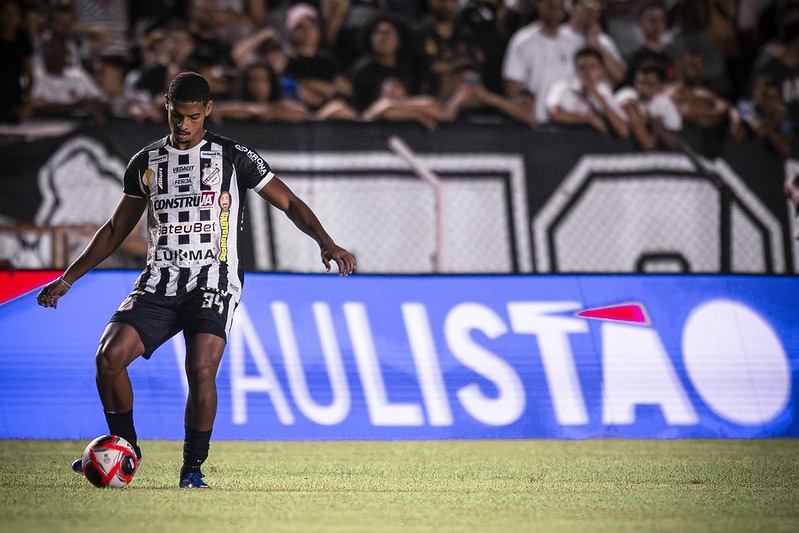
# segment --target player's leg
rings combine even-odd
[[[180,475],[180,486],[184,488],[209,488],[202,478],[201,467],[208,456],[211,435],[217,410],[217,396],[216,377],[226,343],[224,339],[212,333],[198,333],[186,338],[187,345],[185,366],[189,390],[187,399],[184,422],[185,428],[185,436],[183,454],[183,464]]]
[[[133,446],[138,458],[142,456],[138,443],[133,418],[133,391],[127,371],[129,364],[144,352],[145,348],[136,329],[125,323],[110,321],[101,337],[95,359],[96,371],[96,384],[110,434],[124,438]],[[72,468],[75,472],[83,473],[82,457],[73,461]]]
[[[180,488],[208,488],[200,468],[208,456],[211,434],[217,410],[217,396],[216,377],[226,343],[236,305],[229,293],[223,293],[214,289],[198,288],[193,292],[183,308],[184,335],[186,342],[186,357],[185,366],[189,390],[185,413],[184,461],[180,477]]]
[[[110,434],[119,436],[131,443],[140,459],[141,454],[133,421],[133,392],[127,369],[131,362],[144,353],[145,347],[136,329],[128,324],[120,322],[110,322],[101,338],[95,360],[96,364],[96,382],[98,392],[104,411]]]
[[[127,369],[131,362],[141,355],[148,359],[155,349],[179,331],[180,326],[174,300],[134,290],[122,303],[111,318],[101,338],[96,355],[96,385],[110,433],[122,437],[133,445],[139,459],[141,455],[133,420],[133,392]],[[73,471],[82,472],[82,467],[79,460],[72,463]]]

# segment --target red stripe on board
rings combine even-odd
[[[4,304],[12,300],[35,290],[59,277],[64,272],[61,270],[48,270],[44,271],[16,271],[12,273],[5,271],[0,271],[0,305]]]

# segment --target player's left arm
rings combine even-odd
[[[330,271],[330,262],[334,261],[338,267],[339,275],[347,276],[354,271],[356,263],[355,257],[347,250],[337,245],[325,230],[315,214],[286,184],[276,177],[272,177],[269,182],[257,193],[271,204],[285,213],[290,220],[302,231],[315,240],[320,246],[322,260],[327,270]]]

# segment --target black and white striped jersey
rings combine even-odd
[[[125,172],[123,190],[125,195],[148,199],[148,234],[149,242],[147,266],[135,283],[137,289],[172,297],[190,291],[197,287],[211,288],[232,294],[237,301],[240,297],[243,275],[240,266],[238,248],[246,189],[260,191],[273,176],[270,166],[253,150],[235,141],[206,131],[203,141],[190,150],[179,150],[169,145],[167,137],[144,148],[131,159]]]

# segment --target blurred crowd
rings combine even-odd
[[[799,0],[300,0],[0,0],[0,53],[4,65],[0,87],[0,122],[15,124],[42,117],[69,117],[102,125],[114,117],[153,122],[164,120],[164,94],[173,75],[186,70],[198,71],[209,80],[214,98],[213,121],[301,121],[318,120],[411,121],[430,131],[448,122],[519,123],[535,128],[549,124],[591,127],[607,135],[630,138],[643,150],[674,148],[685,124],[737,138],[757,137],[782,156],[789,156],[799,121]]]

